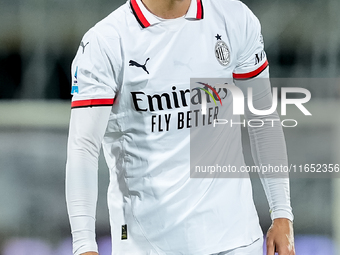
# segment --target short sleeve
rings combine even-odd
[[[250,79],[255,77],[262,73],[266,69],[268,65],[266,54],[264,50],[264,43],[263,38],[261,32],[261,26],[259,21],[255,15],[244,5],[245,10],[244,15],[245,22],[243,27],[244,31],[241,45],[241,49],[238,58],[237,65],[233,72],[233,78],[242,80],[243,79]]]
[[[81,42],[71,68],[72,82],[72,87],[71,94],[73,95],[71,107],[73,108],[102,106],[109,106],[113,104],[118,88],[117,73],[119,70],[119,65],[117,62],[117,58],[111,50],[119,47],[119,40],[112,40],[117,46],[110,49],[105,41],[105,38],[91,28],[84,36]]]

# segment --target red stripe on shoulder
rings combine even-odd
[[[71,108],[81,108],[88,107],[105,106],[112,106],[114,102],[114,99],[91,99],[89,100],[85,100],[73,101],[71,104]]]
[[[236,79],[248,79],[253,78],[257,76],[263,72],[267,67],[269,64],[267,59],[266,62],[263,64],[257,69],[253,71],[252,72],[239,74],[233,73],[233,78]]]
[[[197,14],[196,18],[199,19],[203,19],[204,14],[202,0],[197,0]]]
[[[136,18],[140,25],[144,28],[146,28],[150,26],[150,23],[149,23],[139,7],[136,1],[137,0],[130,0],[130,2],[131,8]]]

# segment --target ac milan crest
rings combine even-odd
[[[217,59],[221,65],[226,66],[230,63],[230,52],[228,47],[226,43],[221,39],[221,35],[217,34],[217,36],[215,36],[217,40],[215,47],[215,55]]]

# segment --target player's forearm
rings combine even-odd
[[[66,198],[69,217],[72,231],[73,243],[73,251],[75,255],[81,254],[86,252],[97,251],[97,245],[95,239],[95,216],[98,190],[97,183],[98,176],[97,172],[98,168],[98,158],[102,141],[105,131],[110,110],[110,107],[104,107],[105,109],[92,109],[92,108],[72,110],[70,124],[66,171]]]
[[[273,104],[270,81],[269,80],[269,68],[266,68],[257,78],[249,80],[236,82],[237,86],[240,88],[245,96],[245,117],[248,121],[252,119],[253,125],[248,125],[248,132],[249,132],[252,154],[255,164],[260,165],[266,165],[270,164],[275,165],[287,165],[288,163],[285,140],[282,128],[279,121],[279,116],[276,110],[271,112],[266,112],[263,116],[264,111],[270,109]],[[261,111],[261,116],[259,113],[255,113],[248,108],[248,98],[256,110]],[[249,87],[252,91],[251,97],[248,92]],[[266,177],[270,176],[269,172]]]
[[[267,167],[267,169],[276,167],[287,166],[288,163],[284,135],[281,126],[278,125],[274,126],[265,126],[261,128],[248,128],[251,143],[251,147],[254,161],[258,166]],[[271,217],[272,219],[281,218],[285,218],[293,220],[292,210],[290,204],[290,193],[288,173],[282,172],[260,171],[259,175],[267,197],[270,208]],[[278,119],[276,112],[271,115],[265,117],[273,119]]]
[[[74,156],[68,160],[66,170],[66,199],[73,240],[73,246],[74,254],[80,254],[87,251],[97,251],[97,246],[95,240],[95,216],[97,196],[97,165],[83,157],[78,156]]]
[[[257,120],[261,123],[263,123],[263,127],[248,127],[253,158],[256,165],[263,167],[287,166],[288,162],[285,141],[283,131],[279,121],[279,117],[276,111],[270,114],[264,115],[253,114],[246,106],[245,113],[246,119]],[[293,220],[292,210],[290,204],[290,195],[288,173],[280,172],[263,171],[259,173],[269,204],[272,219],[281,218],[286,218]],[[255,109],[260,110],[264,110],[269,109],[272,105],[272,100],[271,89],[269,79],[269,71],[265,70],[257,79],[239,83],[239,85],[246,96],[248,87],[252,87],[253,91],[252,102]]]
[[[287,158],[286,147],[283,131],[280,125],[266,125],[261,128],[248,128],[251,143],[251,147],[254,161],[258,166],[267,167],[267,169],[276,167],[287,166],[288,162]],[[267,197],[270,208],[271,217],[272,219],[281,218],[286,218],[293,221],[293,216],[290,204],[290,193],[288,173],[282,172],[260,171],[259,175]],[[277,119],[279,118],[276,112],[275,112],[269,116],[264,116],[269,119]]]
[[[270,178],[262,177],[261,180],[263,186],[267,197],[270,209],[270,215],[272,220],[280,218],[285,218],[293,221],[294,218],[292,213],[292,209],[290,203],[290,199],[289,178]]]
[[[286,148],[282,128],[277,126],[278,127],[268,127],[263,130],[253,128],[253,130],[249,130],[252,150],[253,152],[253,158],[257,165],[266,166],[276,167],[287,166],[287,159]],[[293,216],[290,204],[290,191],[288,174],[283,172],[279,173],[267,171],[259,172],[259,175],[267,197],[270,209],[271,219],[282,218],[286,218],[293,221]]]

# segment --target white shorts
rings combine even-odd
[[[235,249],[225,251],[213,254],[210,255],[263,255],[263,237],[262,237],[258,239],[251,244],[246,246],[239,247]]]

